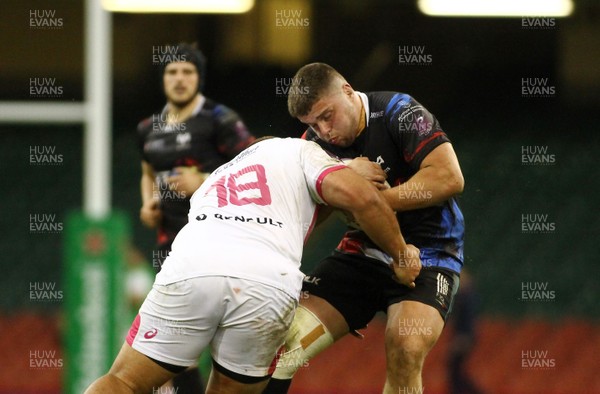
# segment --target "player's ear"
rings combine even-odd
[[[351,86],[348,82],[346,82],[342,85],[342,89],[344,93],[345,94],[351,97],[354,92],[353,88]]]

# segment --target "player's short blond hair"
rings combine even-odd
[[[289,91],[288,98],[288,111],[292,117],[306,116],[309,113],[313,105],[327,93],[332,86],[334,81],[339,80],[345,81],[342,75],[332,67],[324,63],[310,63],[299,69],[292,80]]]

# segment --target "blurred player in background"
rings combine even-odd
[[[396,212],[406,240],[420,248],[423,267],[413,289],[398,284],[387,275],[393,257],[375,245],[363,231],[352,229],[346,233],[334,252],[319,263],[305,279],[303,289],[311,295],[302,298],[286,342],[286,349],[265,393],[286,393],[297,369],[318,353],[346,334],[365,327],[378,310],[386,312],[388,317],[385,337],[387,374],[384,392],[396,394],[408,390],[422,390],[421,370],[426,356],[440,335],[459,283],[459,275],[463,262],[464,218],[454,196],[462,192],[464,182],[457,158],[448,138],[433,115],[409,95],[395,92],[357,92],[334,68],[322,63],[313,63],[302,67],[293,78],[288,99],[289,113],[310,127],[303,137],[314,142],[341,158],[363,158],[349,162],[349,166],[379,186],[390,205]],[[385,179],[392,187],[386,189]]]
[[[447,364],[448,372],[449,394],[483,394],[483,392],[473,380],[467,368],[467,362],[474,348],[477,338],[476,331],[476,327],[479,303],[479,296],[474,279],[470,273],[463,269],[461,273],[461,279],[460,288],[456,295],[452,315],[449,321],[453,329],[453,335],[451,339]]]
[[[142,156],[141,196],[142,202],[140,217],[143,224],[150,228],[158,228],[157,252],[153,254],[153,267],[158,271],[169,251],[176,235],[187,222],[190,197],[202,183],[208,174],[246,148],[254,139],[238,115],[231,109],[204,96],[201,91],[206,79],[206,62],[202,53],[191,45],[181,44],[166,59],[162,76],[162,83],[167,102],[163,110],[142,121],[138,126],[139,145]],[[179,388],[179,394],[201,392],[202,386],[197,368],[179,375],[174,381],[174,387]]]
[[[127,339],[108,374],[99,379],[88,389],[87,393],[148,393],[194,362],[204,347],[211,345],[213,368],[207,389],[207,393],[258,393],[265,387],[274,367],[278,351],[283,343],[299,299],[304,275],[299,269],[303,245],[315,223],[319,204],[327,204],[348,211],[378,248],[394,258],[385,274],[411,288],[420,270],[419,249],[405,243],[395,216],[381,193],[369,182],[329,155],[313,142],[297,139],[272,138],[258,142],[211,174],[193,196],[189,213],[189,221],[176,237],[173,247],[129,332]]]

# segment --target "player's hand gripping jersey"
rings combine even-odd
[[[315,143],[297,139],[283,139],[275,138],[260,142],[248,148],[231,161],[214,171],[192,197],[188,223],[175,238],[172,250],[156,280],[156,284],[166,284],[192,277],[215,275],[230,276],[252,280],[276,287],[298,299],[304,274],[299,270],[303,245],[315,222],[318,203],[324,203],[320,190],[321,182],[327,173],[345,167],[339,160],[332,158]],[[304,194],[304,198],[293,198],[298,193]],[[300,165],[290,165],[290,161],[296,161]]]

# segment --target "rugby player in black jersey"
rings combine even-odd
[[[208,174],[246,148],[254,139],[240,118],[233,110],[206,97],[202,93],[205,77],[205,59],[202,53],[191,45],[181,44],[166,57],[162,78],[163,87],[167,102],[163,110],[142,121],[138,126],[139,147],[142,155],[141,200],[140,220],[149,228],[158,228],[157,250],[153,255],[153,266],[158,272],[169,251],[176,235],[186,223],[192,194],[202,183]],[[175,377],[172,383],[179,393],[202,392],[202,388],[197,368],[193,368]]]
[[[303,289],[308,296],[302,298],[286,340],[286,348],[265,393],[286,393],[297,369],[306,364],[308,360],[343,336],[365,327],[379,310],[388,314],[385,341],[387,372],[384,393],[417,392],[422,389],[421,373],[425,358],[440,336],[457,290],[463,257],[464,219],[455,197],[463,191],[464,182],[457,157],[449,140],[436,118],[411,96],[397,92],[357,92],[334,68],[322,63],[312,63],[301,68],[293,78],[288,99],[289,114],[309,126],[303,138],[315,141],[327,150],[341,158],[352,159],[349,166],[377,185],[395,212],[407,242],[419,247],[422,267],[413,289],[402,285],[392,279],[392,268],[401,278],[404,267],[395,267],[390,256],[380,250],[360,229],[350,227],[332,254],[321,261],[305,279]]]

